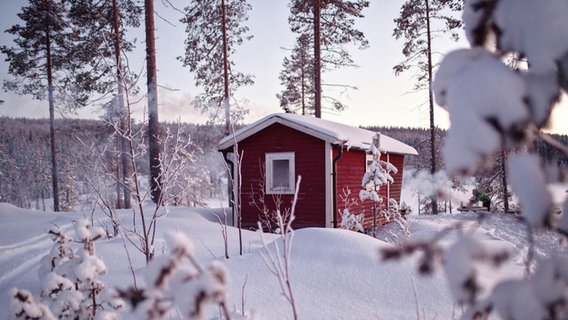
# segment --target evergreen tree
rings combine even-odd
[[[22,12],[17,15],[25,25],[15,25],[5,31],[15,36],[16,47],[1,46],[0,51],[6,55],[6,59],[9,64],[9,73],[16,79],[5,81],[3,85],[5,90],[14,91],[19,94],[29,94],[38,100],[48,99],[50,119],[51,169],[52,189],[54,201],[54,210],[59,212],[59,189],[55,124],[55,105],[56,101],[55,92],[62,93],[70,88],[63,85],[71,83],[63,72],[74,68],[72,65],[73,61],[68,50],[71,44],[74,35],[69,32],[69,26],[66,20],[66,8],[62,3],[52,0],[30,0],[29,6],[22,8]],[[85,92],[76,92],[75,101],[80,104],[86,102],[87,96]]]
[[[321,118],[322,104],[322,85],[321,74],[325,71],[347,66],[355,66],[354,62],[344,46],[351,43],[362,49],[368,47],[368,42],[365,38],[363,33],[354,27],[355,18],[363,18],[362,10],[369,6],[369,2],[364,0],[349,1],[343,0],[311,0],[307,1],[297,0],[291,0],[290,5],[291,14],[289,20],[291,31],[299,35],[298,45],[294,51],[305,50],[304,46],[308,44],[313,51],[313,57],[304,61],[306,65],[301,68],[313,68],[313,112],[316,117]],[[293,96],[289,97],[288,84],[283,81],[285,89],[279,97],[282,104],[289,100],[294,100]],[[340,101],[327,97],[331,102],[334,109],[341,110],[345,107]],[[293,65],[289,65],[290,69],[285,65],[281,74],[293,74],[298,71]],[[312,39],[307,44],[304,38]],[[293,56],[301,53],[293,52]]]
[[[280,101],[280,105],[286,112],[293,113],[300,113],[306,115],[309,107],[314,105],[314,88],[313,67],[314,69],[313,57],[309,52],[309,43],[310,39],[305,35],[301,35],[297,40],[296,47],[292,50],[290,58],[284,58],[283,69],[280,73],[279,78],[284,89],[277,97]]]
[[[396,39],[404,38],[405,40],[402,52],[406,59],[392,68],[398,76],[401,72],[416,68],[417,80],[415,87],[416,90],[427,89],[429,94],[430,136],[431,173],[434,174],[437,170],[434,113],[434,102],[431,87],[433,70],[432,53],[432,42],[433,34],[437,32],[433,27],[433,21],[442,21],[446,24],[442,32],[452,32],[451,37],[457,39],[457,35],[454,31],[461,27],[461,21],[450,16],[445,15],[444,9],[448,9],[455,12],[462,10],[462,0],[407,0],[401,7],[400,16],[394,20],[396,26],[393,33]],[[432,213],[437,214],[437,202],[435,196],[432,199]]]
[[[129,113],[125,104],[125,95],[128,91],[128,80],[135,77],[123,63],[123,54],[132,51],[134,47],[134,43],[125,39],[125,34],[128,27],[139,27],[142,9],[134,0],[71,0],[70,17],[74,27],[81,36],[80,49],[77,56],[88,68],[84,68],[81,79],[103,96],[114,93],[114,97],[111,101],[107,113],[112,123],[118,122],[119,135],[117,143],[121,158],[117,172],[117,182],[119,186],[117,190],[117,208],[131,208],[129,182],[130,166],[128,165],[126,148],[127,142],[125,137],[130,129]]]
[[[204,89],[204,94],[196,100],[196,107],[205,111],[215,111],[223,105],[225,109],[225,124],[227,134],[229,130],[230,121],[229,100],[232,93],[240,87],[253,84],[252,76],[235,70],[235,63],[230,58],[236,51],[236,47],[240,45],[245,41],[249,40],[253,37],[248,34],[249,28],[243,24],[248,20],[248,12],[252,8],[245,0],[192,0],[189,5],[184,9],[185,15],[180,21],[186,25],[185,55],[177,59],[182,62],[184,67],[189,67],[190,71],[195,74],[196,85]]]

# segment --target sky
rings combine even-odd
[[[342,83],[357,87],[357,90],[327,92],[337,97],[349,107],[341,114],[323,113],[323,118],[355,126],[362,125],[417,127],[429,127],[429,118],[426,91],[412,92],[415,82],[411,71],[395,77],[392,67],[402,61],[402,40],[396,40],[392,35],[394,24],[393,20],[398,16],[402,1],[373,1],[364,12],[365,18],[357,20],[356,27],[363,31],[371,46],[364,50],[353,49],[349,50],[359,68],[345,68],[323,75],[324,82],[332,84]],[[255,84],[249,87],[240,88],[234,95],[235,99],[250,111],[244,122],[251,122],[271,113],[282,112],[276,94],[282,90],[278,77],[287,48],[293,47],[295,35],[290,32],[287,19],[289,14],[288,0],[251,0],[252,9],[247,23],[254,38],[239,47],[234,58],[237,70],[254,75]],[[184,54],[184,26],[178,22],[181,15],[164,0],[155,0],[156,20],[156,36],[158,80],[160,86],[159,97],[160,120],[169,121],[204,122],[207,116],[193,109],[190,101],[202,91],[194,86],[193,75],[175,58]],[[36,101],[10,93],[0,92],[0,99],[6,102],[0,106],[0,116],[23,117],[48,117],[47,101]],[[0,29],[5,30],[15,23],[20,23],[16,15],[27,1],[22,0],[0,1]],[[440,39],[434,39],[435,60],[451,49],[468,46],[464,40],[454,43]],[[144,64],[143,42],[144,38],[143,28],[131,33],[138,38],[139,48],[137,54],[129,59],[139,70],[143,70]],[[447,112],[436,106],[435,111],[435,122],[439,126],[446,129],[449,124]],[[58,115],[67,117],[96,118],[100,113],[93,107],[88,107],[73,115]],[[565,120],[568,116],[568,103],[563,103],[554,110],[553,118]],[[568,134],[568,124],[557,123],[550,129],[554,132]],[[0,81],[7,78],[8,66],[2,57],[0,61]],[[142,119],[146,103],[143,99],[134,109],[135,116]],[[2,33],[0,39],[1,44],[11,45],[12,41],[9,35]],[[171,4],[180,9],[188,2],[183,0],[171,0]]]

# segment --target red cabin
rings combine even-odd
[[[284,214],[290,209],[296,186],[297,178],[301,176],[297,204],[295,210],[296,219],[293,224],[293,228],[314,227],[337,227],[341,225],[341,214],[348,205],[353,214],[365,213],[364,228],[370,228],[373,222],[372,202],[368,200],[364,202],[359,201],[359,192],[362,188],[361,183],[370,158],[367,151],[375,132],[309,116],[290,114],[273,114],[246,126],[221,140],[219,150],[232,169],[234,177],[240,174],[240,186],[233,182],[232,187],[238,189],[236,203],[240,203],[243,228],[257,228],[259,222],[270,223],[276,209]],[[398,169],[398,173],[393,175],[394,183],[381,188],[379,194],[383,197],[388,197],[400,202],[404,156],[418,154],[414,148],[390,137],[381,134],[381,146],[386,152],[381,159],[390,162]],[[241,156],[240,172],[235,166],[235,149]]]

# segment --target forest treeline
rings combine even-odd
[[[117,148],[117,135],[114,127],[100,120],[68,119],[57,119],[57,135],[60,142],[57,149],[57,158],[61,166],[60,183],[61,188],[60,193],[63,211],[69,211],[76,206],[96,203],[97,197],[104,197],[115,203],[117,189],[116,172],[120,158],[120,152]],[[7,202],[23,208],[35,208],[41,210],[51,210],[52,204],[48,199],[52,198],[49,132],[49,119],[8,118],[0,116],[0,202]],[[202,200],[207,199],[218,190],[221,184],[219,180],[224,171],[224,166],[221,155],[216,151],[216,146],[222,135],[221,127],[189,124],[162,123],[163,137],[171,137],[169,142],[165,143],[164,154],[171,155],[176,145],[185,149],[177,153],[184,156],[183,161],[191,164],[184,168],[184,192],[180,192],[173,205],[202,205]],[[147,134],[145,126],[133,125],[134,160],[139,174],[144,177],[148,177],[149,167],[145,142]]]
[[[429,141],[430,129],[422,128],[392,127],[371,126],[364,128],[373,131],[378,131],[389,136],[405,143],[413,147],[418,151],[419,155],[415,157],[407,157],[405,160],[405,166],[411,167],[417,169],[429,170],[429,160],[430,148]],[[568,168],[568,156],[558,149],[541,140],[539,140],[534,147],[538,150],[538,152],[547,164],[555,164],[562,168]],[[437,128],[435,132],[437,139],[436,151],[438,155],[439,162],[439,168],[443,167],[439,153],[441,145],[446,137],[447,131]],[[568,145],[568,135],[550,134],[552,138],[564,145]]]
[[[115,199],[116,188],[115,173],[111,169],[118,166],[120,152],[116,148],[116,129],[102,120],[68,119],[57,119],[57,136],[61,142],[56,153],[61,165],[61,174],[60,179],[62,204],[65,210],[70,210],[78,205],[94,204],[98,193],[110,199]],[[52,203],[46,199],[51,199],[50,168],[49,119],[10,118],[0,117],[0,202],[7,202],[23,208],[35,208],[39,210],[49,210]],[[178,137],[170,143],[166,143],[165,155],[172,152],[175,141],[186,149],[183,153],[190,164],[182,174],[189,187],[170,205],[203,205],[205,200],[219,193],[225,187],[223,182],[225,169],[221,156],[217,151],[218,142],[224,135],[223,125],[214,126],[184,123],[162,123],[164,136]],[[419,155],[407,157],[405,167],[428,170],[429,160],[429,128],[378,127],[365,127],[373,131],[379,131],[417,149]],[[133,125],[135,149],[140,153],[135,157],[137,168],[142,176],[147,177],[149,173],[149,165],[144,157],[145,147],[145,128],[140,125]],[[568,158],[559,151],[543,142],[536,146],[546,162],[557,163],[561,168],[568,168]],[[568,146],[568,135],[552,135],[556,140]],[[442,142],[447,131],[438,129],[436,133]]]

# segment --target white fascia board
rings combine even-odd
[[[310,127],[301,123],[292,121],[283,117],[280,117],[279,114],[273,114],[257,121],[236,131],[236,132],[222,139],[219,143],[219,150],[224,150],[245,139],[266,128],[275,123],[279,123],[322,140],[329,142],[338,144],[342,142],[338,140],[336,136],[328,134],[319,130]]]

